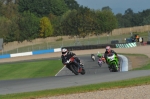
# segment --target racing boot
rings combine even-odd
[[[80,65],[83,66],[84,64],[80,62]]]

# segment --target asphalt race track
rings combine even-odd
[[[63,88],[67,87],[83,85],[98,83],[105,82],[121,80],[132,78],[145,76],[150,75],[150,71],[148,70],[135,71],[119,72],[109,72],[107,65],[105,64],[104,63],[102,67],[99,67],[97,63],[97,59],[93,62],[90,57],[91,56],[85,55],[84,56],[80,56],[81,61],[84,63],[84,67],[86,71],[86,74],[84,75],[78,74],[80,75],[75,75],[66,68],[62,69],[57,75],[57,76],[52,77],[38,78],[30,79],[26,79],[8,80],[0,81],[0,95],[5,94],[18,93],[27,92],[44,90],[49,89]]]

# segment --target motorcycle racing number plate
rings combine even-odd
[[[109,60],[112,61],[114,60],[114,56],[112,56],[108,57]]]

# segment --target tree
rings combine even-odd
[[[108,6],[106,6],[102,8],[102,11],[107,10],[108,11],[112,11],[112,9]]]
[[[94,23],[92,16],[93,18],[93,16],[89,8],[85,7],[81,7],[77,10],[72,10],[65,13],[62,17],[60,22],[61,22],[60,28],[61,26],[61,33],[63,30],[63,34],[66,35],[79,35],[83,37],[83,38],[90,33],[93,27],[93,21]]]
[[[13,19],[9,25],[10,25],[8,29],[8,34],[7,34],[5,39],[4,40],[5,43],[16,41],[20,40],[19,39],[19,34],[20,32],[18,28],[18,24],[16,23],[16,19]]]
[[[4,3],[0,2],[0,16],[2,16],[2,10],[3,4]]]
[[[7,3],[2,5],[1,8],[1,9],[0,13],[4,16],[10,19],[11,19],[18,16],[19,12],[18,14],[17,4],[14,3],[9,1],[9,3],[7,0]]]
[[[54,32],[53,30],[53,36],[55,36],[60,35],[61,31],[59,31],[60,25],[61,21],[60,23],[61,16],[58,16],[51,14],[50,13],[48,17],[53,27]]]
[[[78,5],[77,1],[73,0],[64,0],[67,5],[67,7],[71,10],[76,9],[76,11],[79,7],[79,3]]]
[[[58,16],[64,15],[62,14],[65,13],[68,9],[68,8],[64,0],[50,0],[50,12],[55,15]]]
[[[18,6],[19,12],[23,13],[25,11],[31,11],[29,12],[33,13],[39,17],[41,17],[49,14],[51,10],[49,9],[51,9],[50,6],[51,6],[50,3],[51,0],[19,0],[18,2]]]
[[[85,7],[80,7],[78,10],[77,16],[78,24],[79,22],[77,29],[78,27],[78,32],[81,33],[79,34],[83,36],[81,37],[84,37],[88,35],[90,34],[88,33],[91,33],[94,27],[93,28],[94,24],[94,20],[93,16],[94,16],[92,12],[89,8]]]
[[[120,13],[118,13],[117,15],[116,13],[116,18],[118,22],[118,28],[120,28],[124,26],[123,24],[123,20],[122,16],[124,16]]]
[[[132,28],[134,26],[140,26],[145,24],[146,23],[143,24],[143,18],[140,13],[135,13],[132,15],[132,19],[130,20]]]
[[[5,39],[9,32],[8,30],[9,30],[11,22],[11,20],[3,16],[4,17],[0,17],[0,37]]]
[[[143,20],[142,24],[145,25],[150,25],[150,15],[148,16],[143,19]]]
[[[127,11],[126,9],[124,14],[127,15],[128,14],[129,15],[133,15],[134,12],[133,11],[131,8],[128,8]]]
[[[97,28],[101,34],[103,31],[104,33],[108,33],[108,34],[112,32],[113,29],[117,28],[118,23],[116,18],[112,12],[107,10],[103,10],[105,11],[98,11],[97,14],[97,20],[96,18],[97,23],[98,27],[97,25],[98,28]]]
[[[142,18],[142,22],[140,23],[143,23],[139,25],[146,25],[150,24],[150,20],[149,22],[150,18],[149,20],[150,16],[150,9],[146,9],[148,10],[143,10],[140,14],[140,18]]]
[[[125,27],[132,27],[133,25],[132,24],[133,14],[134,14],[132,9],[131,8],[127,8],[129,9],[125,10],[125,13],[123,17],[124,18],[124,22],[123,22]]]
[[[19,12],[18,14],[17,4],[13,3],[12,0],[5,0],[3,1],[1,0],[0,4],[1,2],[0,9],[0,14],[4,17],[0,17],[4,20],[0,22],[2,23],[0,27],[1,28],[3,29],[1,29],[4,40],[5,43],[10,42],[17,40],[18,40],[19,30],[17,22],[18,20]],[[9,24],[8,22],[9,19]],[[7,23],[6,21],[7,19]]]
[[[36,38],[37,36],[38,38],[39,26],[39,18],[37,18],[34,14],[29,11],[26,12],[26,11],[21,15],[23,16],[19,18],[19,23],[18,21],[19,28],[21,32],[20,35],[20,39],[18,40],[22,41],[25,40],[29,40],[29,41]]]
[[[77,11],[75,10],[70,11],[70,10],[66,12],[60,19],[60,23],[59,28],[60,32],[64,33],[62,34],[65,35],[76,35],[77,31],[77,21],[76,17]]]
[[[47,18],[49,17],[43,17],[42,19],[41,17],[40,24],[40,37],[48,37],[52,35],[54,30],[53,29],[53,28],[49,19]]]
[[[28,10],[38,16],[41,17],[49,15],[51,13],[58,16],[62,15],[62,14],[68,10],[67,6],[64,1],[65,0],[19,0],[18,4],[19,6],[19,12],[23,13],[24,11],[28,11]]]

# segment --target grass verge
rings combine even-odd
[[[131,71],[138,70],[150,70],[150,61],[146,62],[140,67],[132,69]],[[139,56],[144,58],[145,59],[146,57],[149,61],[150,59],[147,55],[141,54],[126,54],[118,53],[125,56],[135,56],[139,57]]]
[[[87,85],[74,87],[63,88],[59,89],[47,90],[32,92],[20,93],[14,94],[0,95],[0,99],[33,99],[43,97],[48,97],[62,95],[66,94],[81,93],[88,92],[105,90],[118,88],[122,88],[135,86],[146,85],[150,84],[150,74],[149,76],[136,78],[132,79],[125,80],[112,82],[108,82],[96,84]],[[43,60],[45,61],[31,62],[20,63],[8,64],[3,64],[0,66],[0,70],[1,74],[0,75],[5,74],[6,74],[9,72],[12,74],[10,75],[9,76],[2,78],[1,76],[0,79],[11,79],[26,78],[30,77],[31,78],[37,77],[52,76],[56,74],[62,67],[60,60],[49,60],[51,61]],[[138,69],[150,69],[150,64],[148,64]],[[141,56],[143,54],[123,54],[121,55]],[[29,72],[34,72],[33,74],[27,75],[26,72],[24,72],[29,70],[29,69],[33,70]],[[16,74],[14,73],[18,73],[15,75],[20,75],[20,77],[14,78],[11,75]],[[26,75],[27,76],[22,77],[22,75]],[[47,72],[45,73],[43,75],[43,72]],[[45,68],[44,70],[42,69]],[[58,68],[57,66],[58,64]],[[6,71],[7,69],[7,73]],[[24,69],[21,69],[22,68]],[[34,70],[35,69],[37,70]]]
[[[0,99],[34,99],[42,97],[47,97],[54,96],[63,95],[70,94],[81,93],[85,92],[98,91],[111,89],[120,88],[130,87],[135,86],[146,85],[150,84],[150,76],[145,76],[147,77],[142,77],[131,79],[119,81],[112,82],[108,82],[96,84],[87,85],[74,87],[64,88],[58,89],[48,90],[33,92],[22,93],[16,94],[0,95]]]
[[[150,68],[150,63],[147,64],[142,67],[133,69],[134,70],[149,70]]]
[[[37,60],[39,61],[29,62],[23,62],[7,64],[1,64],[0,69],[0,80],[4,80],[17,79],[32,78],[42,77],[55,76],[55,75],[62,67],[62,65],[61,60]]]

